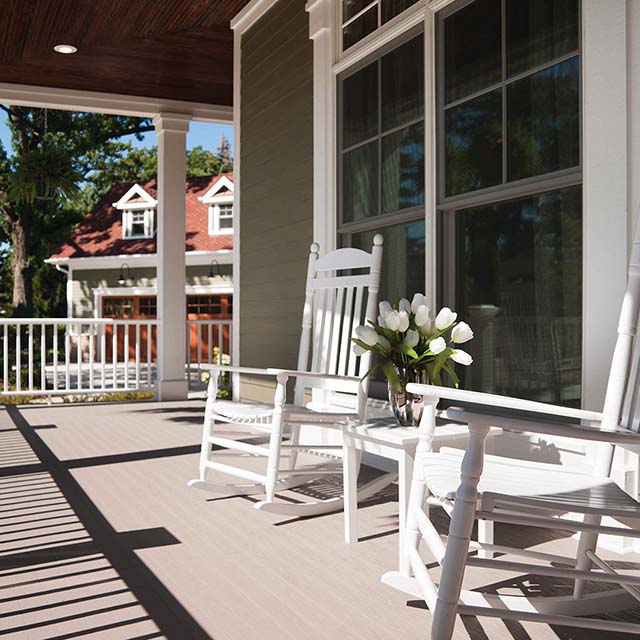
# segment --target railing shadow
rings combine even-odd
[[[13,466],[10,456],[0,460],[0,636],[29,636],[33,634],[52,640],[93,637],[108,632],[122,638],[155,638],[207,640],[211,637],[163,583],[137,555],[136,550],[164,547],[181,543],[164,527],[118,533],[74,477],[74,469],[146,459],[196,453],[200,448],[190,446],[64,461],[58,459],[17,407],[7,406],[6,411],[16,429],[3,429],[0,435],[9,435],[30,450],[29,463]]]

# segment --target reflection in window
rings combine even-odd
[[[508,179],[513,180],[550,172],[579,165],[579,71],[578,58],[574,57],[510,84],[507,92],[508,132]]]
[[[455,240],[457,261],[456,302],[458,311],[476,331],[476,339],[468,345],[476,363],[468,372],[467,386],[477,390],[515,395],[541,401],[575,404],[580,402],[581,362],[581,287],[582,269],[581,188],[576,186],[504,203],[462,210],[455,213]]]
[[[501,89],[478,96],[446,111],[445,134],[446,194],[449,196],[499,184],[502,180],[502,106]]]

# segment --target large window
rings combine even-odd
[[[385,237],[385,247],[381,296],[393,299],[424,289],[425,245],[424,209],[425,195],[424,170],[424,41],[422,33],[413,32],[339,77],[340,122],[339,129],[339,212],[338,229],[341,246],[355,246],[370,249],[374,233],[382,233]]]
[[[438,196],[441,234],[442,298],[474,326],[477,338],[469,344],[476,361],[466,374],[465,386],[479,390],[505,393],[539,400],[578,404],[581,397],[582,253],[579,0],[477,0],[457,4],[438,15]]]

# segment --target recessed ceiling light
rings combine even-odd
[[[55,46],[54,47],[54,51],[61,54],[72,54],[77,52],[77,48],[75,46],[68,44],[60,44]]]

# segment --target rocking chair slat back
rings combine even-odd
[[[619,318],[617,339],[611,365],[604,405],[602,427],[611,429],[620,426],[638,431],[640,422],[640,411],[638,385],[640,378],[640,342],[637,338],[640,303],[640,217],[636,228],[628,270],[628,280]],[[600,447],[598,462],[599,470],[609,474],[613,455],[613,448]]]
[[[361,375],[370,367],[370,353],[358,358],[352,353],[351,339],[357,326],[375,318],[376,314],[382,256],[382,236],[376,234],[371,253],[351,248],[337,250],[318,258],[318,247],[314,242],[310,254],[298,365],[299,370],[330,374],[352,376]],[[353,393],[361,393],[363,385],[366,394],[367,381],[354,386]],[[302,382],[306,388],[314,387],[314,381],[306,379]]]

